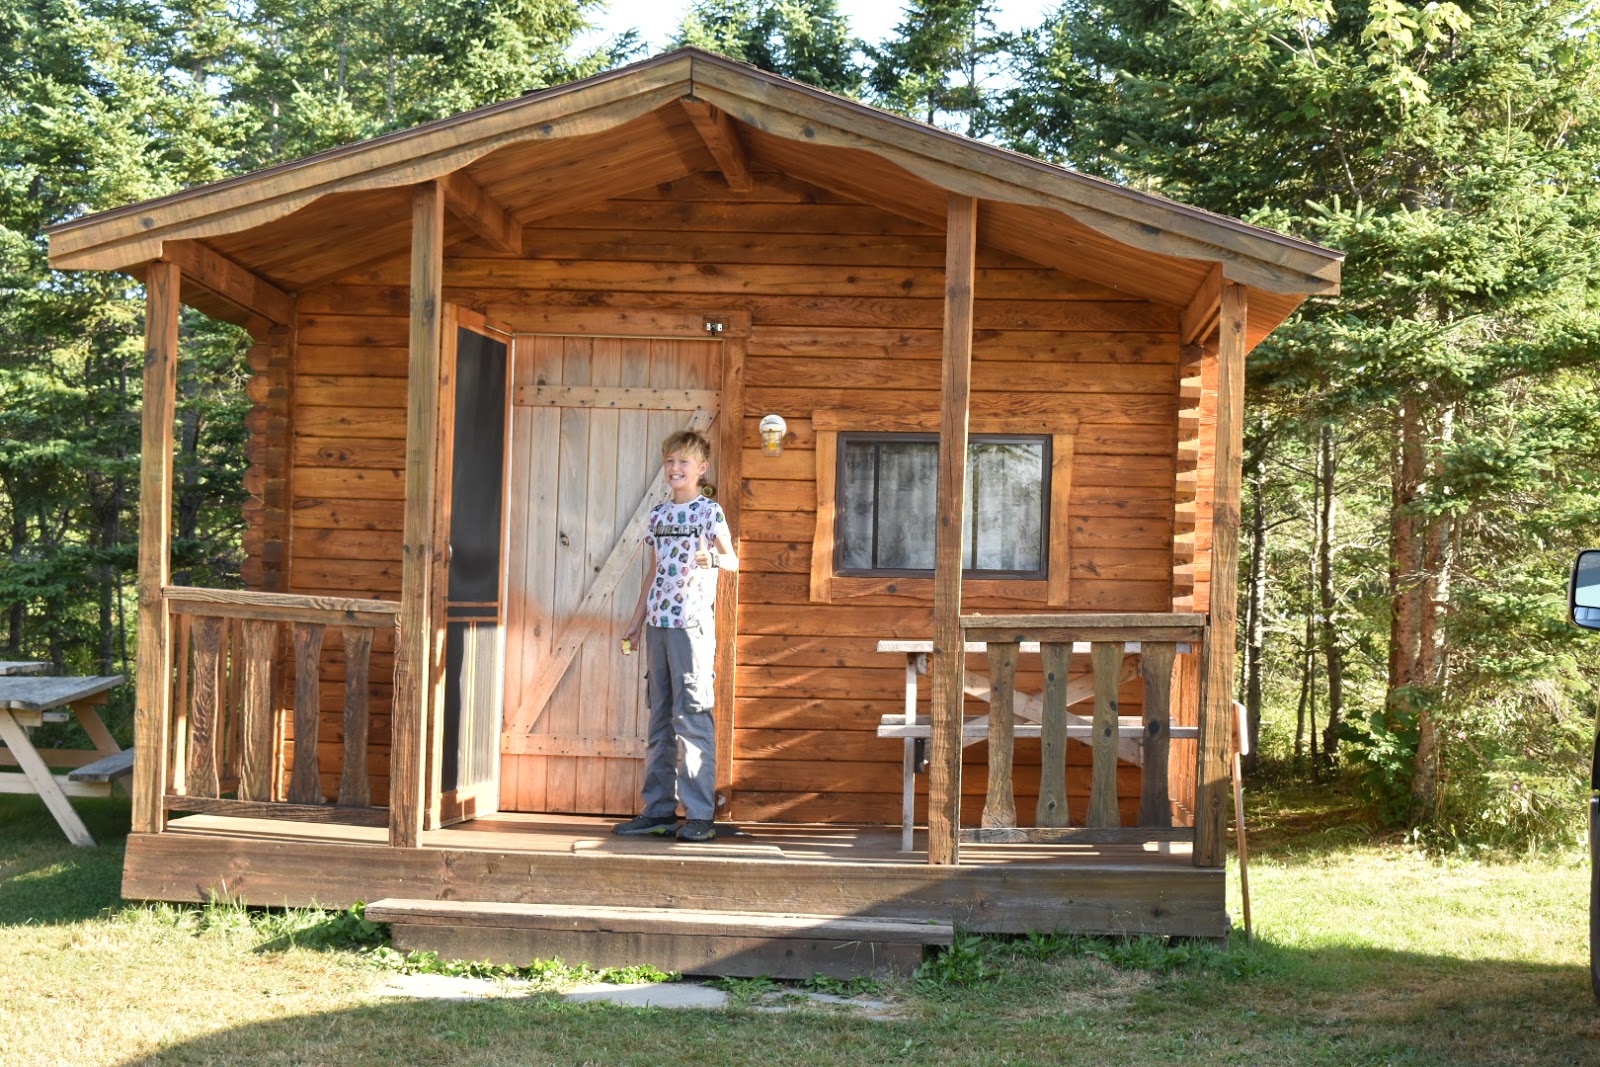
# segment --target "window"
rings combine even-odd
[[[834,572],[842,576],[929,575],[933,571],[937,489],[938,437],[930,434],[848,433],[839,435]],[[966,508],[963,517],[964,575],[982,578],[1044,579],[1048,568],[1049,478],[1052,469],[1050,437],[985,435],[970,437],[968,447]]]

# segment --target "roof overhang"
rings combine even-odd
[[[214,255],[212,272],[246,271],[271,290],[291,294],[311,281],[265,251],[305,234],[329,244],[331,227],[363,234],[374,256],[404,251],[406,213],[390,214],[397,191],[424,181],[445,179],[454,210],[470,219],[472,233],[502,248],[518,249],[520,227],[558,207],[573,208],[687,173],[698,165],[722,170],[736,190],[737,170],[754,158],[792,176],[940,228],[948,194],[976,197],[985,205],[980,237],[996,247],[1146,299],[1183,309],[1186,334],[1211,315],[1212,296],[1223,281],[1250,287],[1252,341],[1274,328],[1308,296],[1337,294],[1343,253],[1016,154],[694,49],[684,49],[586,79],[284,164],[51,227],[49,231],[52,267],[138,271],[152,259]],[[239,235],[260,229],[263,236],[294,215],[301,228],[253,242]],[[607,157],[585,166],[584,151]],[[211,242],[200,251],[177,242]]]

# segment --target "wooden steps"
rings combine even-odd
[[[938,921],[637,907],[609,907],[384,898],[366,906],[367,918],[391,924],[397,949],[433,951],[442,957],[523,965],[536,958],[556,958],[603,968],[648,964],[665,971],[728,976],[800,979],[819,974],[837,978],[890,973],[910,973],[922,960],[924,946],[952,944],[953,925]]]

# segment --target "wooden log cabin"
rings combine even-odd
[[[53,228],[54,266],[128,272],[148,291],[140,542],[137,757],[123,893],[132,898],[338,905],[387,898],[416,943],[488,955],[558,948],[604,960],[599,936],[628,908],[632,952],[649,943],[682,970],[777,970],[758,951],[786,915],[883,924],[933,920],[989,931],[1053,930],[1225,937],[1224,869],[1244,358],[1308,296],[1336,294],[1341,257],[1320,247],[976,142],[696,50],[682,50],[569,85]],[[642,581],[641,518],[660,493],[658,441],[686,425],[705,429],[741,563],[718,592],[718,841],[704,845],[614,838],[609,823],[636,810],[643,743],[641,658],[620,655],[617,638]],[[245,326],[253,334],[245,590],[182,589],[169,584],[174,394],[181,303]],[[728,943],[726,912],[753,913],[757,933]],[[768,414],[787,422],[775,449],[758,432]],[[876,943],[851,926],[835,943]]]

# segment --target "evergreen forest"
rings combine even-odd
[[[1033,27],[1001,33],[990,0],[909,0],[886,40],[858,40],[835,0],[694,0],[676,39],[958,132],[1345,251],[1343,295],[1310,302],[1251,355],[1248,384],[1238,690],[1257,734],[1250,773],[1356,791],[1376,819],[1438,849],[1517,849],[1577,842],[1600,692],[1600,645],[1565,622],[1566,572],[1578,547],[1600,545],[1600,3],[1579,0],[1065,0]],[[51,272],[43,230],[54,223],[227,177],[643,59],[640,34],[587,35],[601,0],[9,0],[0,11],[0,659],[44,659],[71,673],[132,673],[143,296],[137,282],[111,274]],[[243,331],[188,311],[178,403],[173,579],[180,584],[237,585],[245,514],[244,449],[249,380]]]

